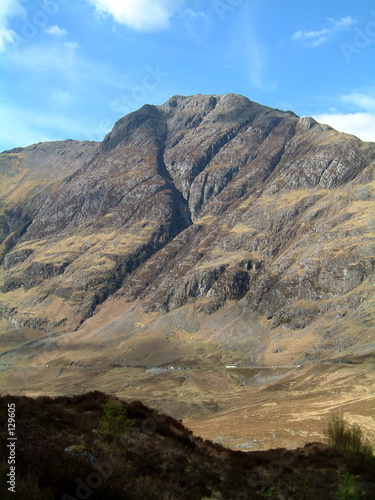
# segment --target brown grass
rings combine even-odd
[[[110,500],[125,499],[145,500],[170,499],[200,500],[206,498],[232,499],[237,498],[261,499],[271,490],[281,497],[296,498],[320,498],[323,491],[326,499],[333,499],[340,486],[340,472],[345,469],[356,476],[356,484],[364,499],[370,499],[375,489],[375,482],[371,473],[374,463],[361,460],[351,461],[324,445],[308,445],[303,449],[290,452],[279,450],[245,453],[226,449],[221,446],[194,436],[182,423],[166,415],[154,411],[139,402],[114,402],[123,407],[125,417],[132,421],[132,426],[115,439],[106,433],[105,437],[98,432],[105,407],[111,399],[98,391],[71,397],[62,396],[54,399],[43,397],[36,399],[24,397],[7,396],[0,398],[0,411],[1,423],[6,420],[8,403],[16,404],[17,438],[17,498],[49,499],[76,498],[86,494],[89,498]],[[1,447],[0,462],[0,475],[7,472],[7,455]],[[12,498],[2,480],[0,493],[4,499]],[[65,448],[75,445],[76,453],[66,453]],[[1,440],[6,439],[6,426],[1,427]]]

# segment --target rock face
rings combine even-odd
[[[41,143],[25,148],[18,148],[0,153],[0,262],[27,229],[43,204],[52,192],[60,185],[63,180],[72,174],[93,157],[98,147],[98,143],[67,140],[47,143]]]
[[[2,239],[16,233],[10,245],[3,245],[1,296],[3,315],[17,324],[31,324],[38,317],[48,329],[61,324],[72,330],[93,313],[96,306],[115,293],[132,301],[138,298],[147,311],[168,312],[192,301],[202,313],[210,314],[232,301],[265,318],[275,327],[285,324],[294,329],[304,328],[320,315],[345,314],[348,308],[356,308],[373,297],[375,254],[374,231],[375,169],[375,144],[364,142],[307,118],[259,105],[242,96],[230,94],[222,96],[174,96],[161,106],[145,106],[119,120],[101,144],[67,142],[34,146],[41,156],[46,153],[46,162],[29,161],[26,178],[21,168],[10,176],[9,165],[16,160],[26,162],[34,150],[15,150],[1,154],[2,176],[14,177],[17,195],[12,209],[6,209],[9,197],[3,199]],[[21,196],[25,179],[29,181],[27,195]]]

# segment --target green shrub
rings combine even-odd
[[[331,417],[328,428],[328,436],[330,444],[338,451],[346,453],[351,453],[364,455],[367,457],[373,457],[373,448],[366,438],[363,436],[363,432],[358,424],[350,425],[344,418],[342,414],[335,413]]]
[[[277,490],[275,486],[271,486],[271,487],[267,489],[265,493],[263,493],[263,496],[266,498],[275,498],[277,495]]]
[[[359,498],[356,485],[355,480],[346,470],[340,477],[339,490],[335,496],[337,500],[358,500]]]
[[[278,324],[279,322],[279,325],[287,324],[291,323],[292,319],[287,315],[282,315],[279,319]]]
[[[118,401],[111,399],[104,404],[103,409],[103,415],[99,422],[99,429],[101,434],[106,436],[110,435],[115,438],[122,437],[126,435],[133,425],[133,423],[128,417],[127,412],[123,405]]]

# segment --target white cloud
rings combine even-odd
[[[15,16],[24,16],[26,15],[26,11],[25,9],[18,0],[2,0],[1,4],[0,5],[0,21],[2,22],[6,19]]]
[[[5,52],[7,45],[12,44],[18,40],[18,35],[14,31],[9,28],[9,19],[13,17],[20,16],[26,16],[26,11],[18,0],[2,0],[0,6],[0,52]]]
[[[169,28],[170,24],[170,20],[174,14],[180,10],[185,2],[185,0],[128,0],[124,1],[112,0],[86,0],[96,8],[97,12],[103,15],[111,15],[119,23],[124,24],[138,31],[156,31]]]
[[[375,114],[357,112],[359,113],[339,114],[325,114],[315,115],[314,118],[319,122],[327,124],[331,126],[336,130],[354,135],[365,141],[371,141],[375,142]]]
[[[304,31],[300,31],[296,32],[293,36],[294,39],[299,41],[310,42],[312,46],[318,46],[327,41],[328,39],[329,30],[327,29],[322,29],[324,30],[316,31],[309,31],[311,32]]]
[[[355,135],[365,141],[370,141],[375,142],[375,87],[368,87],[364,89],[357,89],[347,93],[336,96],[314,96],[318,100],[320,106],[325,102],[327,111],[312,115],[317,121],[328,124],[340,132],[344,132]]]
[[[17,39],[17,35],[13,30],[7,29],[0,27],[0,52],[4,52],[6,49],[6,45],[14,43]]]
[[[65,29],[61,29],[59,26],[55,25],[43,29],[44,32],[53,36],[62,36],[66,35],[67,31]]]
[[[353,92],[349,94],[345,94],[341,96],[341,100],[343,103],[363,109],[367,111],[375,111],[375,95],[367,95],[363,93],[359,92]]]
[[[337,20],[332,19],[328,19],[330,26],[321,29],[316,31],[311,31],[299,30],[291,37],[296,40],[307,44],[308,45],[315,47],[319,46],[327,42],[337,34],[344,30],[350,29],[357,22],[351,16],[347,16]]]

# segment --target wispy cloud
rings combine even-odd
[[[35,109],[27,107],[21,107],[14,105],[0,105],[0,111],[2,118],[0,122],[0,135],[1,139],[0,146],[0,150],[4,149],[1,145],[5,143],[7,148],[20,147],[24,147],[41,141],[58,140],[62,140],[73,137],[82,137],[82,125],[78,123],[76,119],[58,114],[52,114],[48,111],[39,110],[37,113]]]
[[[5,94],[1,87],[0,98],[0,149],[8,149],[12,147],[25,146],[39,141],[71,138],[78,139],[87,139],[86,131],[101,129],[101,121],[106,121],[112,126],[116,117],[111,110],[111,102],[133,87],[137,82],[128,82],[122,68],[118,69],[109,62],[86,57],[79,44],[73,41],[66,42],[54,37],[50,39],[42,36],[31,44],[19,44],[11,52],[4,54],[2,63],[13,80],[12,89]],[[105,107],[102,115],[97,116],[96,106]],[[99,135],[90,132],[94,139]],[[25,75],[22,79],[18,75]]]
[[[186,0],[129,0],[121,2],[117,0],[87,0],[91,5],[95,7],[98,13],[104,15],[111,15],[118,23],[126,25],[131,28],[138,31],[157,31],[169,28],[172,16],[182,8]]]
[[[245,57],[245,63],[247,66],[247,75],[252,85],[261,90],[266,92],[274,90],[275,84],[269,81],[268,80],[266,75],[269,67],[269,60],[267,48],[258,40],[253,30],[248,26],[247,28],[246,37],[244,41]]]
[[[31,77],[43,74],[53,74],[65,78],[75,78],[76,72],[80,72],[79,64],[81,60],[78,53],[79,46],[76,42],[52,43],[47,44],[42,42],[21,46],[16,49],[12,55],[12,63],[14,67],[20,69]]]
[[[59,26],[55,25],[49,27],[47,27],[43,29],[44,33],[54,36],[58,36],[59,37],[63,36],[67,34],[67,32],[65,29],[61,29]]]
[[[182,15],[183,15],[192,19],[204,18],[205,16],[206,15],[202,12],[193,10],[193,9],[190,8],[183,10]]]
[[[16,33],[12,30],[1,27],[0,28],[0,52],[4,52],[6,49],[7,45],[13,44],[17,39],[18,38]]]
[[[346,16],[348,17],[343,17],[338,20],[336,20],[329,18],[328,21],[329,25],[326,27],[318,30],[312,31],[300,30],[295,33],[292,37],[293,39],[306,44],[313,47],[317,47],[329,41],[335,36],[342,31],[352,28],[357,22],[357,21],[350,16]]]
[[[360,92],[355,91],[351,93],[342,95],[340,99],[344,103],[351,106],[354,106],[367,111],[371,111],[375,112],[375,93],[371,93],[367,94]]]
[[[9,26],[9,20],[13,17],[21,16],[24,17],[26,16],[26,11],[18,0],[2,0],[0,7],[0,52],[4,52],[6,50],[7,46],[12,44],[18,40],[18,36]]]

